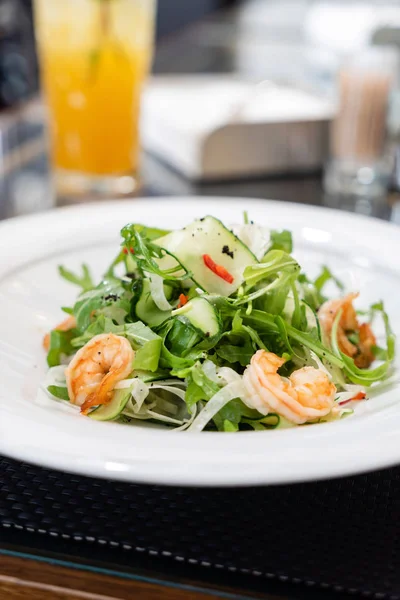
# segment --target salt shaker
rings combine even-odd
[[[324,183],[326,195],[324,202],[330,206],[378,216],[385,210],[387,190],[392,166],[386,144],[387,122],[389,96],[397,81],[397,73],[399,64],[397,52],[391,48],[371,47],[360,52],[345,63],[340,71],[338,84],[339,98],[337,115],[332,124],[330,140],[331,158],[325,172]]]

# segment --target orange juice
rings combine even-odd
[[[41,66],[42,81],[49,108],[53,161],[56,169],[94,176],[121,175],[138,171],[139,137],[138,126],[141,90],[151,62],[153,40],[154,0],[36,0],[36,27]]]

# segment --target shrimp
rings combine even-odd
[[[58,331],[68,331],[76,327],[76,320],[74,316],[68,316],[66,319],[56,326],[53,330]],[[48,333],[44,336],[43,341],[43,346],[46,352],[48,352],[50,347],[50,333]]]
[[[343,298],[327,301],[320,308],[318,312],[318,317],[325,335],[329,340],[335,318],[339,310],[342,310],[337,332],[338,344],[341,351],[354,360],[356,366],[360,368],[368,368],[374,360],[374,356],[372,349],[376,344],[376,339],[369,323],[360,324],[357,318],[357,315],[352,302],[358,297],[358,293],[351,293]],[[357,342],[353,342],[349,338],[352,334],[358,336]]]
[[[129,376],[132,371],[135,353],[127,339],[123,337],[109,333],[95,336],[76,353],[66,370],[66,379],[70,402],[81,406],[81,412],[86,414],[92,406],[108,403],[112,396],[112,392],[116,384],[123,379]]]
[[[284,417],[295,424],[302,424],[326,416],[333,409],[336,390],[335,385],[331,382],[326,373],[313,367],[304,367],[293,372],[288,379],[281,376],[276,372],[284,364],[285,360],[270,352],[259,350],[253,356],[243,375],[243,381],[247,394],[243,400],[250,408],[254,408],[264,415],[274,412]]]

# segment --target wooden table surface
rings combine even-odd
[[[136,598],[147,600],[201,600],[209,598],[226,598],[280,600],[296,600],[299,596],[291,596],[266,592],[251,592],[227,586],[208,586],[203,583],[190,580],[173,581],[160,579],[151,581],[148,577],[138,576],[128,578],[70,567],[70,568],[53,563],[13,556],[0,555],[0,600],[11,600],[129,600]]]

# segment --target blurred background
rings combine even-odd
[[[0,0],[0,219],[72,202],[112,196],[184,194],[251,196],[333,206],[400,222],[398,158],[400,145],[400,105],[398,88],[400,33],[400,2],[383,0],[159,0],[156,15],[155,47],[151,75],[141,92],[141,139],[140,184],[135,189],[124,176],[113,192],[99,187],[83,194],[70,187],[58,188],[54,184],[55,163],[49,151],[61,129],[41,93],[39,60],[36,48],[32,0]],[[47,135],[50,120],[53,125],[53,142]],[[42,39],[47,26],[41,18]]]

